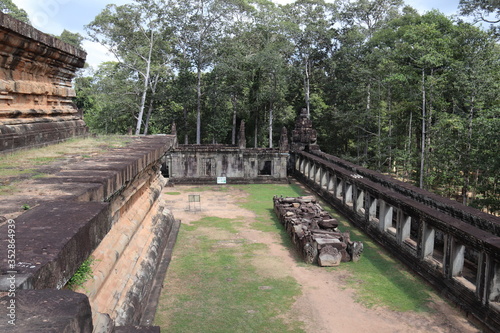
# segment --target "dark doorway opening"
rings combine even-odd
[[[272,173],[271,174],[272,168],[272,162],[270,161],[264,161],[263,165],[261,169],[260,171],[259,169],[259,175],[266,175],[270,176]]]

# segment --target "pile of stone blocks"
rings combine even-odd
[[[363,250],[363,246],[362,242],[356,241],[351,241],[349,232],[341,232],[338,227],[338,221],[334,218],[319,205],[314,197],[310,196],[300,197],[279,197],[275,196],[273,199],[275,212],[287,232],[295,245],[302,254],[306,262],[310,264],[316,263],[320,266],[338,266],[341,262],[358,261]]]

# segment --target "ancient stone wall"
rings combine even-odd
[[[472,315],[492,331],[496,331],[500,325],[500,218],[493,216],[444,198],[381,174],[361,167],[322,152],[315,143],[302,141],[292,144],[291,159],[295,177],[313,190],[332,206],[429,282],[466,312]],[[298,127],[297,134],[302,130]]]
[[[84,66],[86,56],[85,52],[35,29],[31,26],[0,12],[0,152],[10,151],[21,148],[46,144],[85,134],[87,129],[72,100],[76,95],[71,83],[76,71]]]
[[[161,192],[166,181],[160,173],[161,158],[175,141],[172,136],[151,136],[147,137],[131,137],[127,147],[113,149],[102,155],[87,159],[55,173],[35,181],[32,186],[43,185],[48,195],[35,207],[15,218],[15,265],[11,266],[7,252],[10,238],[3,236],[0,242],[0,292],[0,305],[10,300],[8,293],[11,288],[10,276],[14,275],[15,290],[33,289],[32,297],[42,289],[53,301],[62,300],[55,308],[71,307],[81,303],[81,314],[74,314],[81,319],[82,329],[68,332],[88,332],[89,323],[94,332],[113,332],[116,326],[139,325],[152,325],[141,321],[151,299],[155,297],[152,293],[155,279],[163,274],[159,268],[168,244],[175,240],[179,225],[162,200]],[[94,278],[77,291],[88,295],[85,305],[80,298],[68,297],[57,298],[72,292],[62,289],[84,260],[90,256],[95,259],[93,266]],[[37,327],[45,327],[41,315],[44,306],[43,301],[30,307],[19,307],[17,313],[21,329],[15,332],[37,331]],[[64,326],[63,319],[54,319],[52,331],[59,331]],[[9,235],[9,223],[5,221],[0,224],[0,235]],[[10,328],[5,321],[0,321],[0,328]],[[1,307],[0,312],[3,316],[6,307]],[[57,317],[59,309],[52,314]]]
[[[215,145],[180,145],[166,154],[164,169],[172,183],[186,183],[215,184],[218,177],[225,177],[228,184],[246,183],[286,182],[287,177],[287,171],[288,151],[284,151],[277,149],[263,149],[241,148],[233,146]]]

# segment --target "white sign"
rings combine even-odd
[[[226,184],[226,177],[217,177],[217,184]]]

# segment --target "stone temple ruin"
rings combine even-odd
[[[76,70],[84,67],[86,53],[58,39],[43,33],[22,22],[0,12],[0,80],[0,152],[10,151],[24,147],[33,147],[61,141],[68,138],[85,134],[88,130],[81,117],[71,98],[76,96],[71,84]]]
[[[319,205],[314,197],[283,198],[275,196],[273,199],[274,210],[280,221],[291,238],[293,243],[303,255],[305,261],[310,264],[316,263],[320,266],[338,266],[341,262],[358,261],[363,250],[363,243],[356,241],[350,241],[350,232],[341,232],[338,228],[338,221],[334,218]]]
[[[289,150],[286,129],[283,129],[278,149],[246,148],[246,143],[244,127],[244,122],[242,122],[238,146],[226,145],[178,145],[174,147],[166,154],[163,164],[163,173],[173,184],[211,184],[222,177],[227,184],[246,183],[287,183],[287,164],[289,156]]]
[[[297,119],[289,147],[285,130],[277,149],[247,149],[243,134],[237,146],[207,145],[179,145],[175,132],[169,135],[131,137],[126,147],[112,149],[101,155],[70,164],[32,182],[33,196],[1,198],[0,215],[13,219],[0,219],[0,314],[3,319],[13,315],[11,301],[15,301],[15,326],[10,326],[6,320],[0,320],[0,331],[23,332],[46,331],[65,332],[159,332],[159,328],[152,326],[156,303],[180,223],[169,209],[161,194],[167,182],[178,184],[188,183],[215,184],[220,180],[227,184],[238,183],[284,182],[291,176],[300,181],[436,288],[470,316],[492,331],[500,331],[500,219],[322,152],[316,141],[316,133],[306,115],[302,113]],[[86,134],[87,128],[71,101],[74,94],[70,84],[76,70],[83,66],[86,54],[0,12],[0,151],[4,153],[27,147],[35,147]],[[334,265],[340,261],[360,258],[361,244],[350,241],[347,234],[337,231],[336,221],[320,210],[312,199],[275,198],[275,203],[280,219],[309,260]],[[87,296],[62,288],[89,255],[99,259]],[[9,203],[32,200],[34,208],[14,216]],[[14,219],[15,223],[15,262],[9,261],[8,246]],[[40,194],[35,190],[41,186],[51,195]]]

